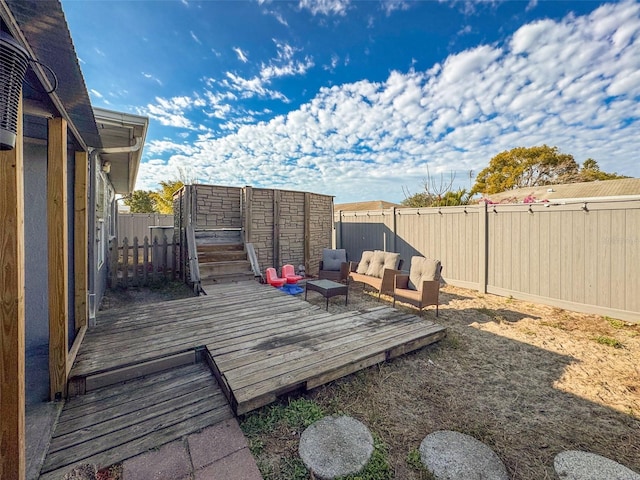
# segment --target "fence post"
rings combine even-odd
[[[153,268],[152,281],[156,283],[159,279],[159,261],[160,257],[159,252],[159,247],[158,240],[157,236],[154,236],[152,246],[152,264]]]
[[[148,273],[149,267],[149,239],[145,235],[143,243],[143,282],[146,287],[149,283],[149,277]]]
[[[391,226],[390,251],[393,252],[397,252],[396,245],[397,236],[396,215],[396,207],[392,207],[391,210]]]
[[[169,275],[168,268],[168,240],[166,235],[163,235],[162,256],[162,262],[163,274],[165,278],[168,278],[170,274]]]
[[[118,276],[119,252],[119,247],[117,237],[109,241],[110,249],[109,247],[110,255],[110,276],[109,274],[110,282],[110,287],[115,289],[118,285]]]
[[[338,224],[335,228],[335,248],[337,249],[341,249],[343,248],[342,243],[342,210],[338,210]],[[335,223],[335,214],[334,216],[334,225]]]
[[[304,260],[305,272],[310,272],[311,243],[311,195],[309,192],[304,192],[304,252]]]
[[[133,240],[133,267],[132,286],[139,286],[139,253],[138,248],[139,250],[138,239],[136,235]]]
[[[477,212],[478,212],[479,250],[478,291],[482,293],[487,293],[487,287],[488,247],[487,203],[483,202],[479,202]]]
[[[250,186],[246,186],[244,190],[245,190],[244,216],[245,243],[249,243],[253,242],[252,233],[252,226],[253,218],[252,214],[253,198],[253,188]]]
[[[273,259],[274,267],[277,269],[280,264],[280,214],[281,194],[280,190],[273,190]]]
[[[126,236],[123,241],[123,249],[122,280],[122,287],[126,289],[128,286],[128,261],[129,252],[128,239]]]

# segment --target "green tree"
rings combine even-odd
[[[580,180],[579,181],[583,182],[587,182],[599,180],[610,180],[615,179],[628,178],[628,177],[615,173],[608,173],[601,171],[596,161],[596,160],[589,158],[584,161],[579,173]]]
[[[156,212],[163,214],[173,214],[173,194],[185,185],[181,180],[172,180],[170,181],[160,181],[161,188],[156,192],[151,193],[155,206]]]
[[[124,204],[130,207],[131,213],[155,213],[155,204],[153,197],[154,192],[142,190],[135,190],[132,194],[124,199]]]
[[[487,167],[478,174],[476,181],[471,191],[471,196],[477,193],[492,194],[518,188],[574,182],[579,181],[579,167],[572,155],[559,152],[557,147],[550,147],[546,145],[530,147],[518,147],[508,151],[504,151],[493,157]]]

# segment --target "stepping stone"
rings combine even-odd
[[[493,450],[483,443],[470,436],[455,431],[437,431],[426,436],[419,447],[422,464],[439,480],[509,480],[505,466]]]
[[[373,438],[367,427],[356,419],[346,416],[330,416],[322,419],[311,425],[302,433],[299,446],[299,453],[306,467],[319,478],[327,480],[360,472],[368,462],[374,449]]]
[[[554,463],[554,467],[557,474],[562,480],[599,480],[603,479],[612,480],[640,480],[640,475],[626,467],[608,458],[595,454],[582,451],[564,451],[555,456]]]

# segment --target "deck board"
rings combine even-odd
[[[126,459],[234,416],[226,398],[208,367],[202,363],[197,363],[97,390],[86,395],[76,397],[67,401],[56,426],[42,471],[41,479],[61,478],[75,465],[82,463],[94,463],[100,466],[107,466]]]
[[[209,360],[234,410],[239,414],[264,405],[280,394],[298,388],[311,388],[370,365],[394,357],[437,341],[445,335],[445,328],[427,320],[398,311],[386,305],[379,305],[364,311],[328,312],[298,297],[287,295],[271,287],[251,282],[208,286],[208,295],[122,310],[106,312],[98,317],[98,326],[87,333],[70,374],[71,378],[89,376],[199,348],[206,348]]]

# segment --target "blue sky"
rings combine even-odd
[[[334,195],[336,203],[380,199],[400,202],[409,193],[422,191],[427,172],[435,179],[455,177],[454,186],[469,188],[478,172],[499,152],[520,146],[553,145],[581,162],[590,157],[597,160],[601,169],[640,178],[640,2],[454,0],[413,1],[396,0],[198,1],[193,0],[133,1],[62,0],[62,4],[93,105],[150,116],[150,125],[136,189],[157,189],[159,181],[185,177],[199,183],[303,190]]]

